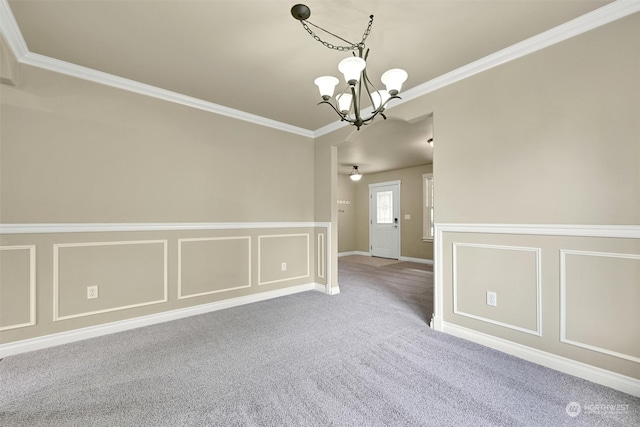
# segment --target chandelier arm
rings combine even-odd
[[[392,100],[395,99],[399,99],[399,100],[403,99],[401,97],[397,95],[392,95],[394,96],[390,96],[381,106],[381,110],[380,108],[381,113],[385,109],[387,104]]]
[[[396,95],[391,97],[381,105],[381,107],[373,112],[372,115],[362,121],[362,124],[369,124],[377,115],[381,115],[385,120],[387,119],[386,115],[383,113],[388,102],[393,99],[402,99],[402,98]]]
[[[369,79],[366,72],[366,68],[362,74],[362,80],[364,84],[365,88],[366,91],[372,106],[375,107],[375,102],[374,104],[373,98],[371,94],[372,92],[369,86],[370,85],[374,88],[375,92],[377,89]]]
[[[330,106],[341,118],[341,121],[346,121],[354,125],[355,121],[351,119],[347,116],[340,112],[331,102],[323,100],[316,105],[326,104]]]
[[[356,92],[355,86],[350,86],[351,91],[352,93],[352,97],[354,109],[355,120],[354,122],[359,129],[359,123],[361,124],[362,120],[360,114],[360,97],[356,95],[358,94]],[[362,78],[358,84],[360,87],[362,83]],[[361,90],[361,87],[358,88]]]

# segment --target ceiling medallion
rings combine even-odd
[[[314,83],[318,86],[322,100],[318,105],[326,104],[333,108],[340,118],[354,126],[359,130],[361,126],[371,123],[375,117],[379,115],[385,119],[384,110],[391,99],[402,99],[397,95],[408,76],[407,72],[401,69],[392,69],[385,72],[381,77],[382,83],[386,86],[386,90],[378,90],[368,78],[366,70],[366,62],[369,52],[365,45],[365,40],[370,33],[373,21],[373,15],[371,15],[368,25],[359,43],[352,43],[308,21],[311,13],[308,6],[301,4],[295,4],[290,11],[295,19],[300,21],[304,29],[316,40],[328,48],[343,52],[351,51],[352,55],[342,60],[338,65],[338,69],[344,76],[347,86],[343,91],[335,97],[336,101],[332,103],[330,100],[339,81],[335,76],[323,76],[315,79]],[[313,32],[310,25],[348,44],[347,46],[338,46],[324,41]],[[372,108],[371,114],[365,118],[361,116],[363,94],[365,100]]]

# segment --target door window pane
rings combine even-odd
[[[393,191],[382,191],[377,193],[377,218],[376,220],[378,224],[389,224],[393,223]]]

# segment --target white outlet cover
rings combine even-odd
[[[286,271],[287,267],[286,262],[283,262],[281,265],[281,271]]]
[[[409,214],[405,214],[404,217],[405,220],[409,220],[411,219],[411,215]]]
[[[93,299],[98,298],[98,286],[88,286],[87,289],[87,299]]]
[[[497,306],[497,295],[495,292],[487,291],[486,294],[486,304],[490,306]]]

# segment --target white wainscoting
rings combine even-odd
[[[53,249],[53,322],[58,321],[94,315],[98,314],[163,303],[168,302],[168,261],[167,240],[142,240],[138,241],[119,241],[54,244]],[[60,268],[60,250],[64,248],[81,247],[115,246],[122,245],[149,245],[160,244],[163,246],[163,298],[140,303],[133,304],[85,312],[64,316],[60,316],[60,299],[59,290],[60,280],[59,276]]]
[[[538,336],[542,336],[542,293],[541,248],[496,245],[453,242],[453,269],[452,273],[454,313],[459,315],[526,333],[532,334]],[[534,330],[484,317],[459,310],[458,305],[458,276],[457,272],[458,262],[458,247],[484,248],[485,249],[534,252],[535,256],[536,288],[536,329]]]
[[[640,364],[640,358],[632,355],[622,353],[608,349],[567,338],[567,333],[566,329],[567,321],[567,308],[566,285],[567,287],[566,275],[567,271],[566,262],[567,255],[576,255],[606,258],[618,258],[636,260],[640,260],[640,255],[636,254],[614,253],[610,253],[590,251],[570,250],[562,249],[560,252],[561,261],[560,262],[560,286],[561,290],[560,301],[560,341],[569,344],[609,355],[635,362]],[[640,336],[635,338],[640,340]]]
[[[29,293],[29,321],[20,324],[8,325],[0,327],[0,331],[4,331],[36,325],[36,245],[17,245],[15,246],[0,246],[0,251],[22,251],[27,250],[29,253],[29,273],[28,271],[29,279],[28,289]]]
[[[182,299],[195,297],[251,287],[251,276],[252,272],[251,265],[252,261],[251,256],[251,236],[231,236],[229,237],[219,237],[197,238],[178,239],[178,299]],[[247,247],[248,261],[246,266],[247,272],[247,282],[243,284],[230,284],[230,287],[197,293],[195,294],[183,294],[182,286],[183,260],[183,244],[191,242],[218,241],[231,241],[233,240],[243,240],[247,242]]]
[[[325,278],[326,260],[325,239],[325,235],[321,233],[317,235],[317,276],[324,279]]]
[[[258,284],[259,286],[293,280],[310,277],[309,250],[309,233],[299,233],[297,234],[262,235],[258,236]],[[295,276],[289,276],[274,280],[264,281],[262,279],[262,271],[261,267],[262,263],[262,241],[267,239],[278,238],[291,238],[294,237],[306,237],[306,242],[305,246],[306,250],[305,260],[306,258],[306,274]]]
[[[296,286],[253,294],[241,297],[228,299],[211,303],[198,305],[185,308],[108,323],[19,341],[0,345],[0,359],[8,356],[46,348],[110,334],[188,317],[239,306],[307,291],[316,290],[325,293],[325,285],[311,283]]]
[[[488,234],[502,234],[525,235],[595,237],[640,239],[640,226],[632,225],[577,225],[539,224],[488,224],[448,223],[435,223],[434,250],[435,255],[434,274],[435,279],[434,286],[434,329],[442,330],[440,324],[442,322],[443,304],[442,294],[443,290],[443,267],[442,263],[443,257],[443,233],[452,232]]]
[[[332,227],[330,222],[254,222],[230,223],[91,223],[69,224],[0,224],[0,234],[16,235],[90,233],[173,231],[242,230],[316,228],[323,228],[320,248],[323,248],[323,258],[317,258],[323,262],[326,284],[312,282],[280,289],[265,291],[241,297],[227,299],[211,303],[192,306],[185,308],[98,325],[8,343],[0,344],[0,358],[11,355],[126,330],[213,311],[306,291],[313,290],[332,295],[340,293],[337,283],[332,287],[332,265],[326,261],[331,259],[332,241]],[[163,290],[166,301],[167,293],[167,240],[134,240],[103,242],[58,243],[54,245],[53,280],[56,284],[54,311],[58,309],[58,276],[59,252],[66,247],[104,245],[155,243],[162,244],[164,248],[164,269],[165,285]],[[30,271],[31,305],[30,309],[31,321],[28,326],[36,326],[36,273],[35,245],[13,245],[1,247],[5,250],[29,249],[31,258]],[[310,272],[308,234],[305,234],[307,241],[307,260],[306,271]],[[108,310],[84,313],[71,317],[82,317],[112,310]],[[114,307],[113,310],[123,310],[128,307]],[[9,325],[13,329],[20,325]],[[57,315],[56,320],[63,319]],[[187,242],[191,239],[180,239]],[[154,303],[150,301],[142,305]]]
[[[640,239],[640,225],[570,225],[536,224],[467,224],[435,223],[434,251],[435,255],[434,274],[434,315],[432,327],[437,330],[461,337],[545,366],[640,397],[640,380],[527,346],[511,341],[457,325],[443,320],[444,307],[443,296],[443,268],[444,250],[443,241],[445,233],[495,234],[516,235],[595,237],[621,239]],[[624,359],[636,361],[628,357]],[[636,254],[631,254],[635,259]]]

